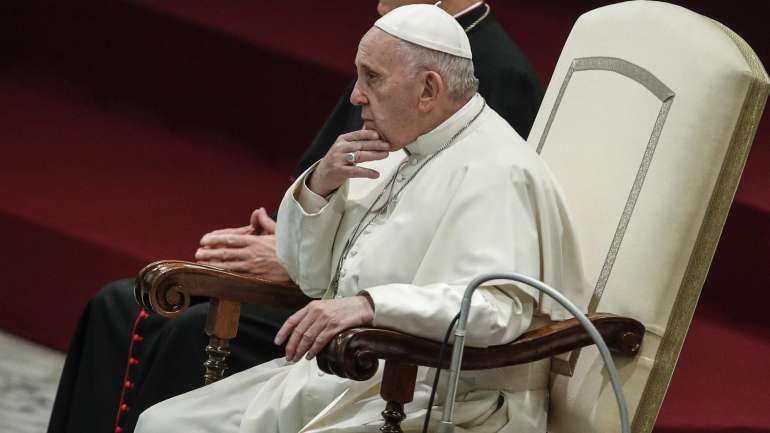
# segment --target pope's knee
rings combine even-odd
[[[189,332],[206,333],[204,331],[209,307],[209,303],[205,302],[191,306],[183,313],[173,320],[173,328],[178,331],[186,333]]]
[[[124,323],[131,323],[138,313],[140,308],[134,299],[133,292],[133,279],[126,279],[112,282],[106,285],[90,299],[84,311],[84,317],[87,321],[89,327],[101,328],[119,326]]]
[[[205,326],[209,303],[204,303],[191,306],[190,308],[173,320],[168,321],[164,326],[166,330],[164,340],[165,349],[176,354],[176,356],[203,361],[204,349],[209,340],[205,332]]]
[[[114,281],[106,285],[101,289],[92,297],[91,302],[92,307],[100,309],[108,308],[112,307],[116,304],[126,304],[126,300],[133,300],[133,279],[123,279]],[[133,304],[137,304],[134,300]]]

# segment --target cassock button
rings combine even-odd
[[[125,412],[127,412],[129,410],[129,406],[125,403],[120,406],[120,411]]]
[[[127,380],[124,383],[124,388],[128,390],[130,390],[134,388],[134,384],[131,381]]]
[[[139,364],[139,360],[137,358],[131,357],[129,359],[129,365],[135,365]]]
[[[122,433],[123,431],[122,427],[118,426],[116,426],[115,431],[115,433]]]
[[[357,254],[357,250],[351,250],[350,253],[351,256],[356,256]]]
[[[143,320],[149,317],[149,314],[145,311],[147,310],[142,309],[139,314],[139,319],[142,320]]]
[[[133,334],[132,339],[135,342],[139,342],[143,340],[143,336],[142,338],[139,334]]]

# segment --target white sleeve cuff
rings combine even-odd
[[[298,203],[306,214],[318,214],[329,202],[323,197],[310,190],[306,183],[307,177],[305,177],[298,187],[295,196]]]

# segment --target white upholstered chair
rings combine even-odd
[[[642,321],[646,331],[640,352],[635,358],[617,358],[635,433],[650,433],[664,397],[763,110],[769,89],[767,74],[754,52],[740,37],[716,21],[672,4],[650,1],[630,1],[601,8],[582,15],[573,28],[560,57],[528,141],[548,163],[562,187],[574,217],[583,254],[586,277],[595,287],[588,311],[610,312]],[[617,410],[612,390],[597,351],[594,347],[573,352],[552,364],[550,433],[618,432]]]

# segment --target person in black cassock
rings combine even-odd
[[[148,314],[137,305],[133,293],[133,278],[114,282],[103,288],[86,306],[70,345],[48,429],[49,433],[77,433],[132,432],[141,412],[153,404],[202,386],[204,349],[209,341],[203,330],[209,303],[199,303],[174,320]],[[445,0],[440,6],[454,15],[469,36],[480,93],[491,107],[510,123],[522,137],[527,138],[543,95],[543,89],[528,60],[490,13],[490,6],[482,1],[466,0]],[[276,281],[289,280],[275,257],[275,221],[261,208],[253,212],[249,226],[218,230],[203,236],[196,258],[199,262]],[[273,344],[275,334],[292,311],[256,305],[243,305],[238,335],[232,342],[227,373],[232,374],[284,355],[281,348]],[[361,128],[360,107],[350,105],[351,82],[293,174],[295,178],[324,155],[339,135]],[[404,0],[380,0],[378,7],[380,15],[399,5],[421,2]]]

